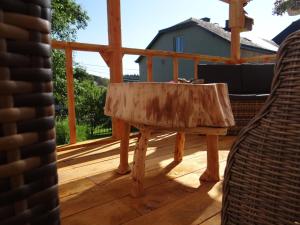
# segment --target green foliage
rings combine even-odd
[[[66,81],[65,60],[65,55],[63,51],[59,50],[53,50],[52,52],[53,66],[52,64],[53,74],[54,95],[54,97],[56,106],[60,107],[58,113],[57,111],[57,116],[61,117],[65,115],[66,114],[67,102],[67,96]]]
[[[81,81],[88,80],[93,81],[93,76],[89,74],[86,70],[86,69],[79,65],[76,65],[74,69],[74,79],[78,79],[76,80]]]
[[[104,107],[107,89],[104,87],[100,87],[95,84],[93,80],[84,80],[82,81],[76,80],[75,84],[76,100],[76,113],[79,123],[83,123],[88,125],[89,129],[89,135],[92,136],[95,128],[99,125],[99,121],[104,122],[102,118],[106,118],[104,114]]]
[[[288,8],[292,8],[296,3],[297,0],[276,0],[274,4],[273,14],[276,15],[282,15],[286,12]]]
[[[59,145],[65,144],[69,142],[69,133],[68,120],[66,119],[61,119],[57,117],[56,118],[56,122],[55,126],[56,130],[56,143]]]
[[[94,79],[98,86],[102,86],[107,87],[109,83],[109,79],[101,77],[98,77],[94,76]]]
[[[55,39],[68,41],[76,39],[76,34],[79,29],[85,29],[87,25],[89,18],[86,11],[83,10],[81,6],[76,3],[75,0],[52,0],[51,4],[52,10],[52,24],[51,37]],[[54,93],[55,103],[58,108],[57,116],[61,118],[66,115],[67,101],[66,77],[65,62],[65,53],[60,50],[52,50],[53,73]]]
[[[84,68],[77,64],[74,69],[74,79],[75,101],[77,117],[76,135],[78,141],[86,140],[92,136],[95,128],[99,125],[99,121],[109,123],[110,120],[105,117],[103,110],[106,92],[106,88],[102,87],[98,87],[95,81],[99,82],[102,86],[107,86],[108,80],[106,79],[96,78],[87,73],[88,72]],[[52,26],[51,37],[57,40],[72,41],[76,40],[78,30],[86,28],[89,18],[86,11],[74,0],[52,0]],[[66,80],[65,57],[65,52],[58,50],[52,50],[53,72],[53,78],[55,103],[59,110],[56,111],[56,122],[57,144],[64,144],[69,142],[69,130],[67,116],[67,95]]]
[[[56,141],[57,145],[62,145],[68,143],[70,138],[69,133],[68,120],[67,118],[63,118],[63,119],[57,117],[56,120]],[[88,131],[89,129],[87,125],[83,124],[79,125],[76,126],[76,137],[78,142],[83,141],[89,139]]]
[[[89,18],[86,11],[82,9],[82,7],[73,0],[52,0],[52,30],[51,34],[53,39],[70,41],[76,39],[76,35],[78,30],[86,28]]]
[[[299,5],[299,0],[275,0],[274,5],[273,11],[273,15],[283,15],[286,11],[287,13],[287,9],[292,8],[298,5]],[[253,0],[248,0],[249,2]]]

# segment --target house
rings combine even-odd
[[[168,28],[161,30],[157,34],[147,47],[147,49],[151,49],[171,51],[202,54],[214,56],[230,57],[230,47],[231,33],[218,25],[210,22],[210,18],[205,18],[199,19],[191,18]],[[271,41],[262,40],[258,43],[247,38],[241,37],[241,57],[248,57],[260,55],[272,54],[276,53],[278,46]],[[153,57],[153,80],[163,82],[172,80],[173,68],[171,59],[167,58]],[[179,62],[179,76],[183,78],[192,79],[194,72],[194,62],[192,61],[180,59]],[[139,65],[140,81],[145,81],[147,70],[146,59],[144,56],[140,56],[136,61]]]
[[[277,35],[272,39],[276,44],[280,45],[285,38],[290,34],[298,30],[300,30],[300,19],[297,20],[292,23]]]
[[[126,82],[139,82],[139,75],[135,74],[127,74],[123,76],[123,81]]]

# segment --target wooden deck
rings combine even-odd
[[[204,136],[192,135],[187,136],[185,152],[183,160],[178,166],[173,163],[173,152],[175,140],[175,134],[170,133],[166,134],[157,134],[150,139],[147,152],[145,186],[145,196],[136,200],[129,195],[131,184],[130,174],[122,176],[115,173],[119,160],[119,142],[108,141],[104,142],[92,142],[86,145],[77,145],[70,147],[59,147],[57,154],[58,160],[62,225],[113,225],[117,224],[136,225],[150,225],[154,224],[165,225],[188,225],[192,224],[211,225],[220,224],[220,214],[222,194],[222,182],[200,184],[199,177],[206,167],[206,145]],[[220,170],[222,176],[226,163],[226,157],[235,137],[221,137],[219,146]],[[129,159],[132,163],[134,145],[138,139],[132,138],[130,142],[130,154]]]

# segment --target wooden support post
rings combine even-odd
[[[173,60],[173,79],[176,83],[178,80],[178,76],[179,78],[178,71],[178,58],[174,57]]]
[[[72,144],[76,143],[76,120],[75,107],[74,88],[73,69],[72,50],[71,48],[66,48],[66,67],[67,85],[67,89],[68,109],[68,118],[70,134],[70,144]]]
[[[120,0],[107,0],[107,12],[108,26],[109,46],[111,49],[111,55],[109,63],[110,69],[110,79],[111,83],[119,83],[123,82],[123,78],[122,59],[123,55],[122,51],[121,28],[120,2]],[[118,139],[122,138],[122,121],[118,120],[119,119],[112,118],[112,136]]]
[[[147,59],[147,80],[148,82],[152,82],[153,80],[153,75],[152,73],[153,69],[152,56],[148,56]]]
[[[177,163],[181,162],[183,157],[185,141],[185,133],[183,132],[178,132],[176,137],[176,141],[174,155],[174,161]]]
[[[232,0],[230,1],[229,14],[229,23],[231,30],[231,58],[234,64],[235,63],[239,63],[240,61],[240,32],[241,30],[244,26],[245,22],[245,18],[243,8],[243,4],[247,1],[243,0]]]
[[[231,28],[231,58],[234,64],[235,63],[239,63],[240,59],[240,28],[238,28],[234,27],[236,28]]]
[[[215,182],[220,180],[219,173],[219,166],[218,147],[218,135],[208,135],[206,136],[207,144],[207,168],[200,178],[201,181]]]
[[[117,172],[120,174],[126,174],[130,172],[130,168],[128,162],[128,157],[129,143],[130,129],[130,125],[127,123],[125,122],[121,124],[123,125],[122,129],[122,136],[120,146],[120,163]]]
[[[198,78],[198,65],[200,61],[199,59],[195,59],[194,62],[194,79],[197,80]]]
[[[140,137],[135,149],[134,156],[133,169],[132,174],[133,184],[131,192],[132,197],[140,197],[143,193],[145,170],[145,162],[147,146],[149,138],[151,133],[150,129],[144,128],[146,129],[141,129],[141,137]]]

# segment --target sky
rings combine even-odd
[[[161,29],[167,28],[192,17],[197,18],[210,17],[212,23],[217,23],[223,28],[228,17],[229,8],[227,4],[218,0],[121,0],[121,5],[122,43],[123,47],[139,48],[144,49]],[[285,14],[282,16],[276,16],[272,15],[272,11],[274,0],[252,0],[245,8],[249,16],[254,19],[253,31],[247,32],[247,35],[252,35],[270,40],[294,21],[300,18],[299,16],[289,16]],[[88,14],[90,18],[87,28],[78,32],[78,37],[76,41],[80,42],[107,45],[108,41],[106,4],[106,0],[76,0]],[[76,52],[74,57],[76,62],[80,63],[90,73],[98,76],[109,77],[109,70],[105,63],[98,53],[92,53]],[[139,56],[127,56],[125,55],[123,59],[123,68],[124,74],[138,74],[138,64],[133,61]]]

